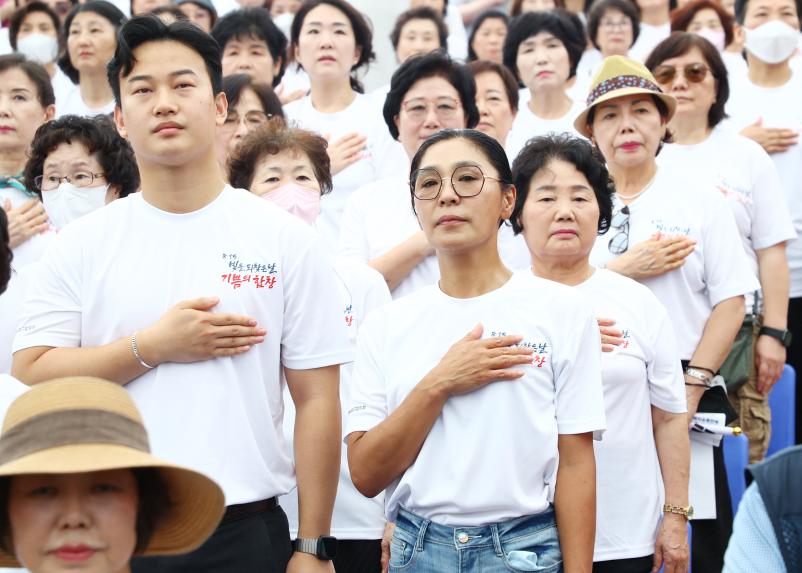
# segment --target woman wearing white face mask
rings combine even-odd
[[[52,224],[58,229],[118,198],[125,197],[139,188],[139,174],[131,148],[125,140],[120,137],[110,120],[104,116],[89,118],[74,116],[65,116],[40,127],[32,143],[30,157],[24,172],[26,180],[34,183],[37,192],[41,197]]]
[[[734,19],[722,6],[717,0],[693,0],[671,12],[671,32],[690,32],[705,38],[717,49],[725,65],[731,83],[741,81],[746,76],[747,66],[742,54],[743,48],[742,42],[735,37],[734,28]]]
[[[309,131],[288,127],[280,120],[272,120],[245,137],[229,161],[229,181],[233,187],[248,189],[312,226],[320,210],[320,196],[333,188],[325,139]],[[385,525],[382,494],[370,499],[363,496],[354,488],[348,469],[347,450],[343,447],[338,490],[332,520],[331,534],[338,538],[338,551],[333,563],[338,573],[372,573],[379,570],[381,550],[380,544]],[[355,345],[359,325],[371,310],[390,302],[390,294],[381,275],[364,264],[335,258],[334,269],[340,281],[334,288],[339,288],[343,302],[343,317],[347,326],[351,343]],[[291,534],[295,539],[298,529],[298,512],[297,495],[293,492],[279,500],[289,519]],[[350,385],[353,363],[341,366],[340,400],[343,405],[350,403]],[[285,387],[284,435],[292,438],[295,425],[295,409]]]
[[[72,83],[60,68],[55,65],[60,49],[59,37],[61,24],[57,13],[49,6],[43,2],[33,1],[18,10],[12,15],[9,25],[9,38],[12,49],[23,55],[28,59],[44,66],[50,76],[57,103],[63,100],[74,87]]]

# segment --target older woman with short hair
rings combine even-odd
[[[477,89],[476,101],[480,116],[476,129],[491,136],[504,147],[518,110],[519,102],[519,95],[514,75],[504,66],[495,62],[483,61],[475,61],[466,65],[473,74]]]
[[[689,447],[684,386],[674,332],[667,311],[649,289],[631,279],[605,269],[595,269],[588,261],[598,233],[606,231],[611,224],[613,183],[603,163],[587,141],[565,134],[535,138],[526,145],[513,164],[513,180],[518,192],[511,220],[516,233],[523,233],[532,257],[531,274],[577,288],[591,300],[598,319],[613,319],[621,340],[602,354],[602,376],[607,427],[604,441],[594,443],[596,459],[597,507],[593,573],[648,573],[664,564],[666,573],[687,571],[688,553],[685,517],[668,512],[661,521],[660,500],[671,506],[688,507]]]
[[[657,158],[663,169],[691,174],[695,180],[719,191],[724,197],[735,218],[741,240],[749,259],[750,269],[759,276],[761,285],[757,300],[752,292],[747,296],[746,315],[739,336],[754,346],[754,363],[746,372],[748,379],[727,380],[730,398],[739,412],[740,424],[750,441],[750,459],[753,463],[761,460],[767,451],[771,430],[768,394],[781,375],[786,358],[786,344],[783,334],[787,329],[789,277],[785,243],[796,237],[776,168],[768,155],[759,144],[739,134],[731,132],[721,125],[726,116],[724,111],[729,95],[728,73],[719,51],[701,35],[679,31],[659,44],[645,62],[663,90],[677,98],[677,108],[670,124],[674,140]]]
[[[668,136],[668,126],[677,106],[676,98],[661,91],[652,73],[640,63],[618,56],[608,57],[592,82],[587,108],[575,119],[576,129],[590,139],[603,155],[616,186],[613,217],[610,229],[599,236],[591,253],[591,262],[640,281],[654,292],[668,310],[679,341],[679,354],[684,364],[689,417],[695,414],[704,393],[706,399],[701,411],[722,411],[731,419],[734,414],[721,388],[713,386],[713,378],[728,354],[743,319],[745,296],[759,285],[741,248],[732,248],[740,242],[735,222],[723,198],[705,183],[658,166],[656,157]],[[732,513],[721,449],[715,448],[718,521],[694,519],[693,569],[700,571],[719,571],[732,519]],[[722,547],[703,536],[721,530]]]

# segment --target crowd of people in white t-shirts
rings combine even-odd
[[[781,526],[802,491],[790,491],[786,509],[752,485],[734,513],[722,447],[698,436],[745,433],[754,472],[770,447],[772,413],[767,399],[787,366],[802,369],[802,45],[799,0],[409,0],[388,23],[386,5],[324,0],[5,0],[0,12],[0,415],[12,406],[0,436],[0,566],[25,566],[29,571],[158,572],[415,572],[718,573],[794,571],[802,545]],[[186,513],[185,484],[173,475],[136,524],[136,547],[96,515],[123,485],[96,486],[84,497],[55,477],[134,466],[130,452],[115,466],[107,448],[132,447],[190,469],[199,489],[226,497],[220,521],[211,504],[192,538],[162,544],[163,524]],[[102,379],[123,386],[141,414],[151,445],[137,443],[139,428],[89,409],[83,422],[20,423],[25,405],[66,399],[46,384],[25,402],[29,386],[73,376],[75,405]],[[53,448],[94,443],[104,464],[74,463]],[[392,45],[391,77],[365,76],[385,41]],[[802,443],[802,392],[796,392],[797,443]],[[32,475],[38,486],[20,491],[21,476]]]

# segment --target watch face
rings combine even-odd
[[[693,506],[688,506],[687,512],[687,516],[689,520],[690,519],[693,517],[694,511]]]
[[[322,556],[327,559],[333,559],[336,557],[337,553],[338,540],[334,537],[320,537],[320,549],[326,554]]]

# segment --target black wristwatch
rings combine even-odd
[[[320,560],[331,560],[336,558],[338,542],[337,538],[330,536],[321,536],[316,539],[310,539],[298,538],[293,543],[294,550],[299,552],[313,555]]]
[[[791,331],[787,330],[782,330],[764,326],[759,329],[759,335],[765,335],[769,336],[778,340],[787,348],[789,347],[792,341],[792,335]]]

